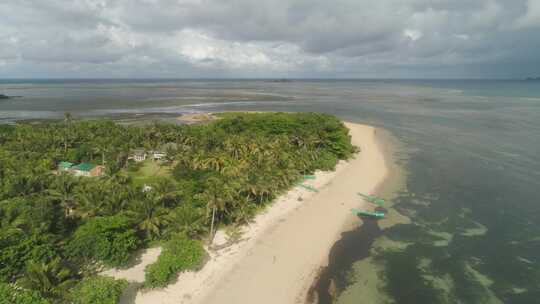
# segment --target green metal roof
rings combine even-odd
[[[63,161],[59,163],[58,167],[62,169],[67,169],[71,168],[74,164],[69,162]]]
[[[95,164],[87,163],[80,163],[79,165],[72,167],[72,169],[82,171],[90,171],[96,167],[96,165]]]

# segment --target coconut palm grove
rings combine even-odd
[[[164,249],[157,261],[146,268],[144,288],[164,287],[175,279],[180,272],[201,267],[206,259],[205,244],[209,244],[217,229],[227,227],[233,229],[248,222],[278,195],[301,181],[302,176],[318,170],[332,170],[339,160],[351,157],[356,148],[351,145],[348,131],[339,119],[329,115],[310,113],[222,113],[217,120],[207,124],[185,125],[158,123],[147,125],[121,125],[109,120],[74,120],[68,113],[63,121],[0,125],[0,303],[116,303],[128,282],[98,275],[105,268],[127,266],[141,249],[159,245]],[[135,149],[147,151],[161,151],[160,158],[133,158],[132,154]],[[101,168],[98,174],[84,174],[95,167]]]

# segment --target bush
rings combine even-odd
[[[72,300],[74,304],[114,304],[118,303],[123,290],[128,286],[128,282],[125,280],[115,280],[114,278],[101,276],[97,276],[95,277],[87,278],[80,282],[73,290],[71,294]]]
[[[29,235],[20,230],[10,229],[0,231],[0,281],[13,281],[23,274],[25,266],[28,261],[34,261],[46,263],[50,261],[58,255],[54,243],[53,236],[46,234],[33,234]]]
[[[330,153],[325,151],[318,157],[318,159],[313,162],[313,165],[311,169],[314,171],[318,169],[327,171],[332,170],[334,169],[338,162],[339,161],[335,154]]]
[[[195,240],[191,240],[184,236],[176,236],[163,246],[163,250],[156,262],[147,266],[145,270],[145,286],[151,288],[164,287],[176,277],[178,273],[188,270],[193,270],[199,268],[202,264],[205,255],[205,251],[201,243]]]
[[[90,220],[78,228],[75,233],[73,238],[68,245],[68,252],[74,257],[80,257],[100,261],[109,266],[121,266],[126,264],[129,260],[133,252],[138,246],[140,242],[136,235],[136,231],[132,228],[132,224],[128,218],[122,215],[118,215],[107,217],[97,217]]]
[[[4,283],[0,283],[0,304],[49,304],[51,303],[41,297],[37,291],[28,290],[17,287],[14,285]]]

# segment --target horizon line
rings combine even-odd
[[[447,77],[449,78],[439,77],[430,78],[424,77],[411,78],[399,77],[390,77],[386,78],[380,77],[375,77],[371,78],[365,77],[343,78],[339,77],[214,77],[216,78],[208,77],[181,77],[177,78],[171,77],[110,77],[99,78],[101,77],[50,77],[46,78],[42,77],[33,78],[29,77],[5,78],[0,77],[0,81],[36,80],[301,80],[369,80],[446,80],[522,80],[535,79],[534,75],[525,77],[517,78],[493,78],[471,77]]]

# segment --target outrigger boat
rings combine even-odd
[[[360,196],[362,197],[367,201],[376,204],[380,206],[383,206],[385,202],[385,200],[377,197],[378,196],[372,195],[368,195],[361,193],[356,193]]]
[[[359,216],[367,216],[377,218],[383,218],[385,217],[385,213],[380,211],[372,211],[374,212],[362,210],[355,208],[351,209],[352,213]]]
[[[317,178],[313,175],[303,175],[303,179],[306,180],[313,180]]]
[[[311,191],[315,192],[319,192],[320,191],[312,186],[303,184],[299,184],[299,186],[300,186]]]

